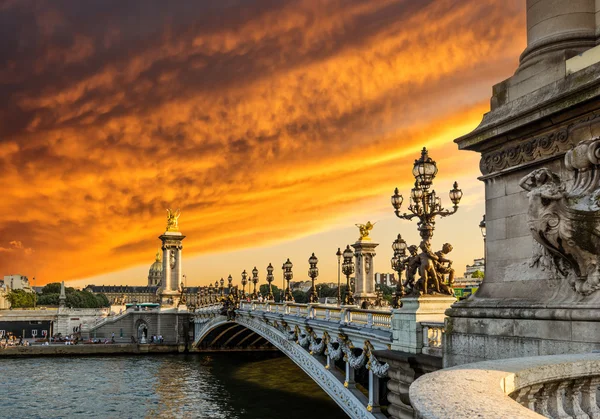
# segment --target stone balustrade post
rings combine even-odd
[[[367,327],[373,327],[373,314],[371,313],[367,313]]]
[[[331,310],[327,309],[325,311],[325,320],[328,321],[330,320],[330,311]]]
[[[598,407],[597,394],[597,390],[600,383],[600,377],[593,377],[585,380],[581,389],[581,408],[588,414],[590,418],[600,418],[600,408]]]

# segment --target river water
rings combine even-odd
[[[343,412],[311,379],[286,357],[268,357],[241,353],[96,357],[6,359],[0,359],[0,418],[61,418],[65,417],[108,418],[250,418],[254,419],[287,418],[347,418]]]

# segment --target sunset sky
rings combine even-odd
[[[320,281],[337,281],[337,248],[356,241],[359,231],[353,224],[378,221],[371,235],[380,245],[374,263],[376,272],[390,272],[391,242],[399,232],[411,243],[418,243],[416,223],[395,218],[389,199],[396,185],[407,196],[414,181],[410,170],[422,147],[427,145],[440,170],[433,186],[449,208],[447,193],[456,179],[465,194],[457,215],[438,220],[432,243],[437,250],[445,241],[454,243],[454,266],[461,276],[465,265],[484,253],[478,225],[483,213],[483,185],[478,179],[479,155],[458,149],[452,140],[476,127],[489,107],[492,86],[513,74],[525,44],[525,2],[520,0],[303,0],[133,1],[0,0],[0,189],[0,275],[20,273],[37,279],[36,285],[63,280],[75,283],[143,285],[166,224],[166,207],[181,208],[180,226],[184,239],[184,269],[190,285],[206,284],[231,273],[238,283],[241,271],[259,267],[262,282],[269,261],[278,269],[288,256],[294,264],[295,280],[307,279],[308,259],[312,251],[319,257]]]

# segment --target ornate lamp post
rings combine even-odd
[[[392,302],[392,308],[399,308],[402,306],[401,299],[405,294],[402,277],[402,272],[404,271],[406,263],[406,255],[407,243],[402,238],[399,233],[397,239],[393,242],[392,247],[394,254],[393,258],[391,260],[391,268],[398,273],[398,278],[395,293]]]
[[[231,294],[232,290],[232,282],[233,280],[232,275],[229,275],[228,278],[228,294]]]
[[[242,292],[242,296],[244,297],[246,296],[245,287],[248,282],[248,275],[246,271],[244,270],[241,275],[242,277],[242,278],[241,282],[243,287]]]
[[[420,159],[415,160],[412,173],[415,178],[415,186],[411,191],[411,202],[408,209],[411,212],[402,214],[399,212],[403,202],[403,197],[399,193],[398,188],[396,188],[391,198],[391,202],[397,217],[402,219],[411,220],[416,217],[419,219],[418,225],[418,229],[423,240],[428,243],[432,237],[435,226],[435,216],[445,217],[454,214],[458,210],[458,206],[463,194],[456,181],[448,194],[453,205],[453,209],[449,210],[442,207],[441,198],[437,196],[435,190],[429,190],[438,171],[436,162],[429,157],[426,148],[423,147]]]
[[[318,259],[313,252],[308,261],[310,266],[308,272],[309,277],[310,277],[312,282],[311,291],[309,297],[309,303],[318,303],[318,297],[315,288],[315,280],[318,276],[318,269],[317,267]]]
[[[267,274],[266,279],[268,283],[268,291],[267,300],[270,301],[274,301],[274,297],[272,291],[272,282],[274,281],[274,277],[273,272],[274,268],[270,262],[267,268]]]
[[[352,260],[353,258],[353,253],[348,244],[345,250],[344,249],[343,255],[344,261],[342,265],[342,273],[346,276],[347,282],[347,286],[346,295],[344,299],[344,305],[353,305],[354,301],[350,281],[350,277],[354,272],[354,265]]]
[[[221,278],[220,281],[220,292],[221,296],[224,296],[224,282],[225,282],[223,278]]]
[[[339,247],[336,253],[336,254],[338,262],[338,278],[337,299],[337,304],[340,305],[341,303],[341,285],[340,281],[341,263],[341,259],[342,253],[340,248]]]
[[[293,278],[293,273],[292,271],[293,265],[289,258],[288,258],[286,262],[283,264],[284,274],[284,278],[287,283],[287,286],[285,291],[284,300],[290,302],[294,302],[294,300],[290,287],[290,282]]]
[[[252,299],[257,299],[258,297],[257,291],[256,288],[258,282],[259,282],[258,274],[258,270],[255,266],[254,269],[252,271],[252,280],[254,288],[253,287]]]

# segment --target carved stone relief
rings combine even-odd
[[[546,168],[537,169],[521,179],[520,186],[528,192],[529,203],[528,212],[528,225],[535,240],[543,247],[543,251],[532,257],[532,266],[551,271],[568,282],[572,289],[583,295],[589,295],[600,288],[600,137],[595,139],[582,141],[565,155],[565,168],[574,175],[572,181],[565,181],[557,174]]]

